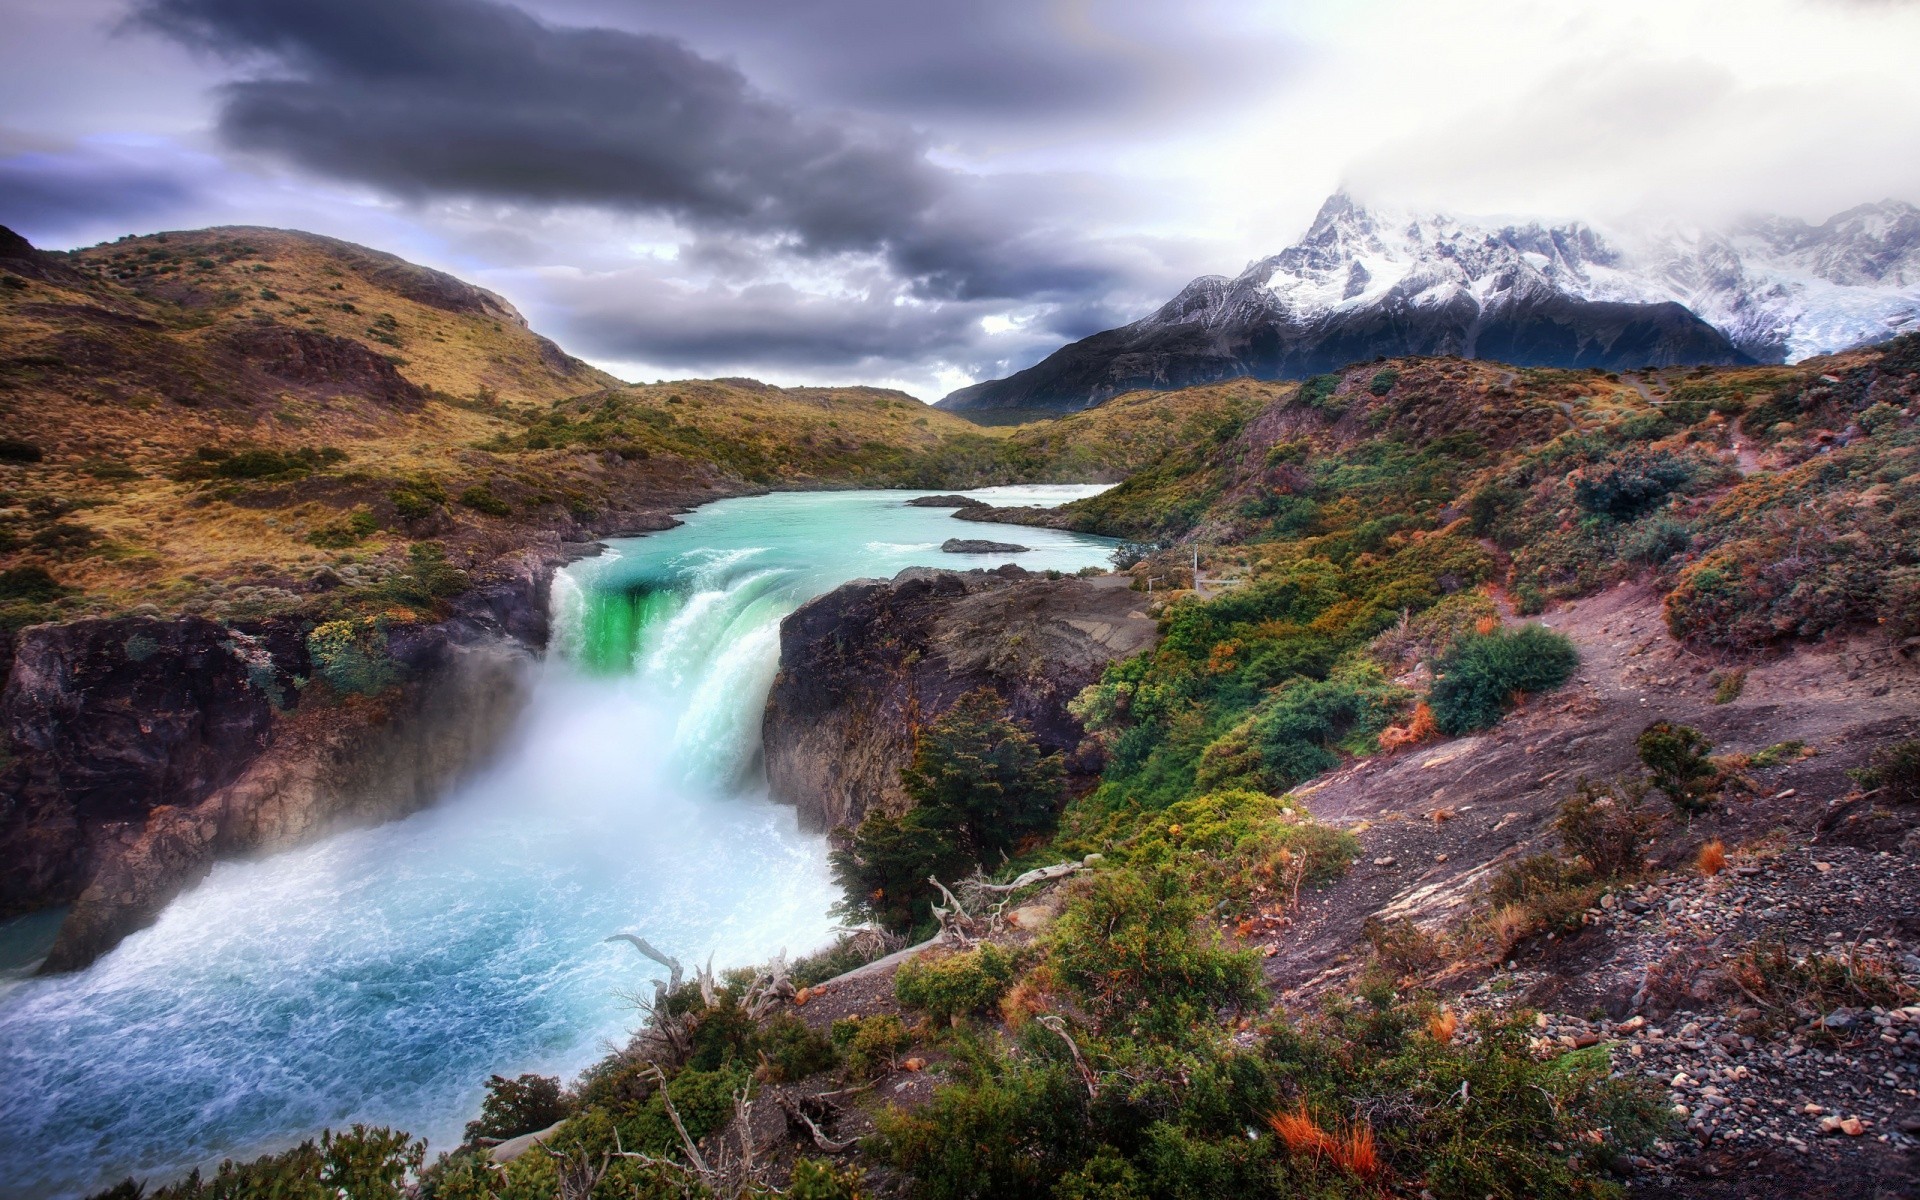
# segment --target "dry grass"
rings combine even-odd
[[[1430,1037],[1436,1042],[1442,1044],[1450,1044],[1457,1034],[1459,1023],[1457,1015],[1450,1008],[1444,1008],[1427,1019],[1427,1029]]]
[[[1702,875],[1710,878],[1724,871],[1728,865],[1725,847],[1721,840],[1715,839],[1702,846],[1695,859],[1695,868]]]
[[[1367,1123],[1338,1124],[1332,1131],[1324,1127],[1309,1113],[1303,1101],[1295,1110],[1269,1114],[1268,1123],[1290,1154],[1322,1160],[1345,1174],[1367,1183],[1378,1183],[1384,1175],[1384,1165],[1380,1158],[1372,1129]]]

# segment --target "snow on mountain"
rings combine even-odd
[[[1487,220],[1368,207],[1336,193],[1297,243],[1232,277],[1202,276],[1152,315],[1064,347],[1032,368],[959,390],[941,402],[951,409],[1069,410],[1096,404],[1129,389],[1178,387],[1232,377],[1296,378],[1384,355],[1461,355],[1535,366],[1625,368],[1687,364],[1790,361],[1876,342],[1920,326],[1920,209],[1895,200],[1851,209],[1819,225],[1778,217],[1752,219],[1718,231],[1658,222],[1605,231],[1589,224]]]
[[[1291,248],[1252,265],[1234,284],[1258,283],[1277,307],[1299,321],[1379,305],[1397,296],[1419,304],[1440,304],[1456,295],[1470,295],[1484,307],[1518,291],[1542,289],[1586,300],[1632,303],[1678,302],[1724,333],[1740,350],[1760,361],[1792,361],[1887,339],[1920,326],[1920,209],[1898,201],[1859,206],[1818,225],[1785,218],[1756,218],[1721,231],[1661,223],[1604,232],[1585,224],[1504,223],[1363,207],[1341,194],[1327,201],[1309,232]]]

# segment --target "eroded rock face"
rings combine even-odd
[[[992,571],[910,569],[890,580],[854,581],[803,606],[781,624],[781,668],[771,693],[762,731],[772,795],[795,805],[811,828],[855,825],[869,810],[900,811],[907,803],[897,777],[911,757],[914,731],[974,688],[992,687],[1045,748],[1066,753],[1069,771],[1086,779],[1102,765],[1066,704],[1114,661],[1154,643],[1158,629],[1125,577],[1046,579],[1011,566]]]
[[[0,915],[73,904],[43,971],[81,968],[146,924],[222,857],[287,848],[343,827],[401,817],[430,803],[498,748],[527,696],[532,651],[545,643],[547,563],[531,556],[458,598],[448,620],[390,629],[386,649],[406,681],[375,697],[303,698],[295,678],[311,676],[303,625],[291,622],[228,626],[199,618],[91,620],[29,628],[10,638],[0,705],[7,752],[0,768]]]
[[[0,785],[0,857],[9,865],[0,879],[0,903],[9,912],[73,898],[84,884],[91,831],[145,821],[151,812],[162,807],[192,807],[235,778],[268,743],[274,712],[269,690],[276,684],[291,696],[290,675],[304,671],[304,648],[295,648],[299,661],[275,660],[269,650],[258,667],[228,628],[197,617],[167,621],[146,619],[91,620],[29,628],[18,635],[6,689],[0,696],[0,723],[7,733],[11,762]]]

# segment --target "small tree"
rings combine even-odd
[[[472,1144],[481,1138],[507,1139],[548,1128],[569,1115],[557,1078],[528,1074],[511,1079],[495,1074],[486,1083],[487,1093],[479,1119],[468,1124],[464,1132],[465,1141]]]
[[[989,688],[969,692],[917,734],[912,763],[901,772],[901,783],[915,806],[902,816],[871,815],[857,828],[848,844],[830,854],[831,869],[846,894],[840,909],[849,915],[871,919],[890,929],[903,932],[930,920],[933,892],[927,877],[956,878],[976,865],[1008,853],[1025,837],[1052,827],[1064,775],[1060,754],[1044,754],[1032,735],[1008,718],[1002,700]]]
[[[1683,813],[1694,814],[1705,811],[1709,806],[1712,792],[1720,780],[1720,773],[1707,756],[1713,745],[1698,729],[1659,720],[1649,726],[1638,736],[1637,745],[1640,759],[1652,774],[1654,782]]]
[[[1060,754],[1044,754],[1032,735],[1007,718],[1005,705],[991,688],[981,688],[963,695],[951,708],[917,734],[912,764],[900,773],[903,788],[920,808],[949,813],[965,835],[976,860],[984,860],[1010,851],[1023,837],[1052,827],[1064,775]]]

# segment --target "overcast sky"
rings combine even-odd
[[[1694,220],[1767,210],[1818,220],[1864,200],[1920,199],[1920,2],[1894,0],[1357,0],[1256,4],[1199,0],[3,0],[8,36],[0,45],[0,221],[51,249],[86,245],[125,233],[237,223],[298,227],[355,240],[451,271],[501,292],[568,349],[630,379],[742,373],[781,383],[865,382],[903,387],[925,398],[1029,364],[1064,342],[1145,314],[1197,274],[1231,272],[1292,242],[1333,189],[1396,205],[1606,221],[1645,212]]]

